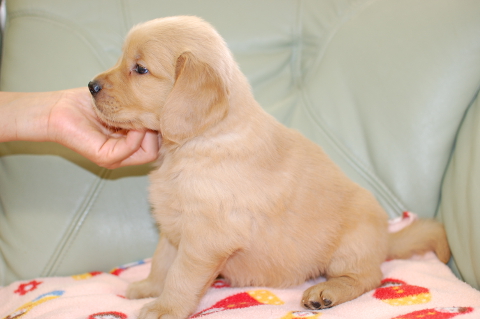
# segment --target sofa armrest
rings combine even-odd
[[[480,289],[480,237],[480,147],[480,99],[478,95],[467,112],[457,137],[452,157],[443,182],[441,201],[439,209],[439,216],[444,223],[453,257],[451,261],[453,267],[464,280],[476,288]]]

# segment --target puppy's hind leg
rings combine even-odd
[[[311,287],[304,292],[302,302],[305,307],[311,309],[322,309],[331,307],[354,299],[366,292],[378,286],[381,280],[382,275],[379,269],[377,270],[372,269],[372,273],[346,273],[336,276],[329,276],[327,281]]]
[[[127,289],[126,297],[130,299],[136,299],[152,297],[158,297],[162,292],[167,273],[177,254],[177,249],[173,247],[165,236],[161,235],[160,239],[153,257],[150,273],[146,279],[130,284]]]
[[[382,273],[380,267],[386,256],[386,239],[372,238],[367,243],[359,244],[357,236],[347,236],[342,242],[342,244],[334,254],[326,270],[326,274],[327,281],[315,285],[306,290],[303,295],[302,303],[306,308],[315,309],[322,309],[331,307],[354,299],[366,292],[379,286],[382,278]]]

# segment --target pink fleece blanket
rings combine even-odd
[[[191,318],[214,319],[224,318],[229,319],[292,319],[296,318],[347,319],[447,319],[457,317],[461,319],[480,318],[480,292],[457,279],[446,265],[440,262],[432,252],[422,257],[416,257],[409,260],[392,260],[381,264],[384,277],[382,286],[351,301],[326,310],[312,311],[304,309],[300,304],[303,291],[311,285],[324,279],[320,278],[290,289],[276,289],[260,287],[231,288],[223,280],[217,280],[202,299],[196,311]],[[153,299],[129,300],[124,297],[128,283],[147,277],[151,265],[149,259],[114,269],[110,273],[94,272],[68,277],[41,278],[13,283],[0,289],[0,319],[23,318],[21,319],[131,319],[136,318],[141,307]],[[406,223],[405,218],[391,225],[395,228],[401,222]]]

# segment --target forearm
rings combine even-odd
[[[51,107],[58,101],[59,97],[55,92],[35,93],[0,92],[0,142],[17,140],[30,141],[49,141],[48,122]]]

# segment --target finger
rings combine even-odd
[[[146,135],[146,131],[129,131],[126,136],[114,137],[109,137],[106,141],[101,147],[98,153],[99,165],[111,169],[127,165],[136,165],[134,164],[128,164],[122,163],[140,149],[142,144],[143,139]]]
[[[155,160],[158,156],[158,152],[160,148],[160,145],[161,141],[160,141],[158,132],[152,131],[147,131],[144,138],[143,139],[141,147],[145,152],[145,153],[154,157],[152,160]]]
[[[160,146],[159,136],[157,132],[151,131],[147,131],[143,137],[140,147],[130,156],[121,162],[120,166],[134,165],[138,165],[148,163],[153,161],[158,158],[158,153]]]

